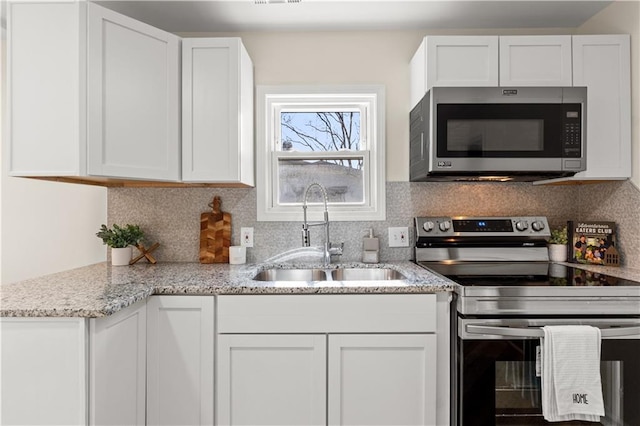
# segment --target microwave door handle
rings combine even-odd
[[[532,338],[539,338],[544,337],[544,331],[540,328],[519,328],[496,326],[480,325],[466,324],[466,332],[470,334],[476,334],[491,335],[509,337]],[[632,326],[628,327],[616,327],[601,329],[601,338],[626,337],[640,335],[640,326]]]

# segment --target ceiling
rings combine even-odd
[[[108,0],[95,2],[114,10],[170,32],[308,31],[427,29],[506,28],[571,28],[579,26],[612,2],[596,0],[514,0],[510,1],[456,0],[347,0],[303,0],[298,3],[255,4],[254,0],[204,0],[198,1],[182,0],[174,1],[138,0]]]

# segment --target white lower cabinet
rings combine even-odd
[[[328,425],[436,425],[436,379],[435,375],[436,357],[436,334],[384,334],[362,335],[347,334],[343,335],[329,335],[328,356]]]
[[[214,411],[214,296],[177,296],[151,296],[147,304],[147,425],[213,425]]]
[[[90,425],[145,425],[145,381],[146,351],[146,311],[145,302],[143,301],[110,316],[90,320],[90,386]]]
[[[218,327],[217,366],[217,425],[436,425],[437,379],[436,295],[417,295],[363,295],[219,296],[217,308]]]
[[[218,404],[217,411],[218,425],[326,425],[326,337],[322,335],[254,335],[220,335],[218,341]]]
[[[85,425],[87,421],[87,405],[86,346],[88,339],[87,319],[83,318],[0,318],[0,334],[2,339],[0,347],[0,368],[2,375],[0,391],[0,425]]]
[[[379,295],[284,295],[154,296],[104,318],[0,318],[0,329],[2,333],[1,362],[2,371],[0,424],[23,425],[214,425],[326,425],[448,425],[448,389],[448,344],[447,299],[431,294]]]
[[[82,318],[0,318],[0,332],[2,336],[1,355],[1,368],[2,376],[0,394],[1,400],[0,425],[145,425],[145,351],[146,313],[145,302],[141,301],[110,316],[92,319]]]

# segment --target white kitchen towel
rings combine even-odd
[[[599,328],[588,326],[573,325],[569,326],[543,326],[544,337],[541,341],[542,349],[542,408],[544,419],[550,422],[577,420],[599,422],[600,416],[604,416],[604,405],[603,401],[600,371],[601,334]]]

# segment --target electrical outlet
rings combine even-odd
[[[389,239],[389,247],[408,247],[409,245],[408,227],[388,227]]]
[[[254,245],[254,228],[252,227],[242,227],[241,230],[241,246],[248,247],[253,247]]]

